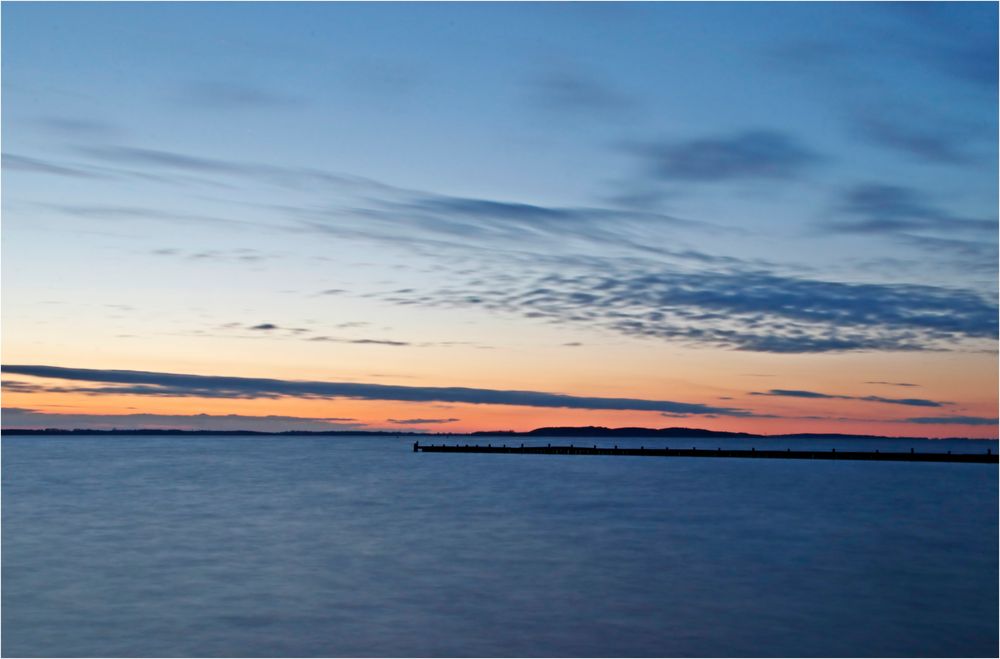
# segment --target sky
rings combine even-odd
[[[767,433],[828,432],[915,436],[997,437],[998,21],[996,3],[103,3],[16,2],[2,4],[2,339],[4,427],[432,431],[520,430],[559,425],[686,427]]]

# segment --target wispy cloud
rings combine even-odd
[[[85,167],[54,162],[31,157],[8,153],[3,153],[2,158],[2,168],[7,171],[21,171],[46,174],[66,177],[91,179],[103,177],[102,175]]]
[[[309,341],[320,342],[346,343],[350,344],[367,345],[378,345],[398,347],[402,347],[414,345],[410,342],[384,339],[367,339],[363,338],[359,339],[340,338],[327,336],[316,336],[308,339]]]
[[[686,232],[713,233],[727,230],[718,225],[676,217],[663,213],[596,207],[562,207],[478,198],[465,198],[433,193],[401,193],[364,198],[349,208],[338,206],[284,206],[281,210],[308,229],[337,236],[375,240],[406,245],[411,249],[421,245],[439,253],[443,249],[494,252],[498,250],[550,254],[555,250],[582,253],[612,250],[621,252],[674,255],[683,259],[697,258],[699,254],[693,250],[678,249]]]
[[[965,416],[942,416],[938,417],[919,417],[904,419],[903,422],[908,423],[926,425],[963,425],[986,426],[997,426],[1000,419],[987,417]]]
[[[208,261],[250,263],[257,263],[275,258],[279,255],[251,248],[240,248],[220,250],[186,250],[175,248],[157,248],[149,252],[156,256],[175,256],[195,261]]]
[[[942,407],[953,403],[943,402],[917,398],[889,398],[871,395],[867,396],[860,396],[833,394],[802,390],[772,389],[766,392],[750,392],[750,395],[819,399],[828,399],[851,400],[896,405],[923,407]]]
[[[991,90],[996,89],[998,78],[998,47],[996,38],[998,22],[996,7],[990,3],[969,7],[960,12],[955,11],[945,3],[887,3],[884,7],[906,21],[907,30],[897,32],[899,45],[907,50],[908,55],[933,67],[954,78],[986,87]]]
[[[969,339],[993,338],[996,332],[996,305],[973,292],[934,286],[846,283],[795,276],[768,264],[711,254],[684,245],[684,236],[727,231],[719,226],[658,213],[596,207],[564,207],[408,190],[359,177],[257,163],[247,163],[145,148],[106,146],[88,150],[93,157],[144,171],[215,177],[304,188],[343,200],[336,203],[274,205],[267,210],[287,228],[383,242],[422,253],[440,263],[451,256],[476,254],[479,271],[444,289],[377,294],[400,305],[465,306],[605,329],[627,335],[765,352],[806,352],[950,349]],[[940,241],[955,241],[956,232],[969,240],[947,248],[974,250],[976,258],[963,254],[964,263],[996,262],[987,242],[995,239],[995,222],[945,213],[910,188],[865,183],[845,191],[838,200],[839,219],[826,227],[827,231],[884,234],[943,253]],[[669,144],[657,157],[664,170],[695,180],[727,180],[794,175],[820,158],[788,136],[762,131]],[[86,208],[71,206],[64,211],[97,217],[127,217],[138,210],[126,207]],[[156,209],[136,216],[194,221],[200,218]],[[342,340],[396,345],[407,342],[379,337],[350,337]],[[514,263],[521,276],[505,280]],[[330,288],[324,294],[342,294],[343,289]],[[340,336],[315,339],[341,342]]]
[[[885,385],[889,386],[906,387],[917,387],[921,385],[910,383],[895,382],[883,381],[866,381],[865,384]]]
[[[81,204],[43,204],[47,207],[65,214],[81,218],[118,221],[125,220],[151,220],[173,222],[188,224],[218,224],[240,226],[259,226],[250,222],[197,213],[192,213],[134,206]]]
[[[968,131],[946,120],[940,119],[925,122],[915,118],[912,112],[899,112],[887,117],[883,112],[867,113],[857,118],[856,127],[862,138],[875,145],[896,151],[921,161],[948,164],[962,164],[968,162],[970,157],[966,150],[969,137]]]
[[[391,423],[405,425],[414,425],[437,424],[451,423],[460,421],[460,419],[455,418],[433,419],[416,418],[408,419],[390,419],[392,418],[386,420]]]
[[[908,187],[875,183],[865,183],[850,188],[842,193],[838,201],[837,210],[852,219],[830,223],[829,228],[833,231],[855,233],[903,233],[924,231],[941,232],[950,235],[956,233],[970,233],[987,238],[996,237],[997,223],[995,219],[964,218],[950,213],[931,204],[920,192]]]
[[[674,401],[621,398],[585,397],[543,392],[455,387],[423,387],[358,383],[305,381],[179,374],[138,371],[84,369],[37,365],[3,365],[3,372],[42,378],[102,383],[109,386],[79,389],[85,393],[100,394],[123,394],[180,397],[276,398],[291,397],[326,399],[341,398],[417,402],[442,402],[555,408],[650,411],[733,416],[753,416],[750,412],[740,409]]]
[[[46,387],[38,384],[12,380],[4,380],[0,383],[0,387],[4,392],[19,393],[36,393],[46,391]]]
[[[579,71],[573,72],[563,70],[550,72],[538,76],[531,80],[528,87],[531,101],[540,108],[557,112],[560,117],[565,118],[567,113],[587,114],[607,118],[622,118],[635,108],[635,100],[607,83]]]
[[[175,100],[184,105],[226,111],[289,107],[299,105],[303,100],[264,89],[258,86],[228,81],[198,81],[181,85]]]
[[[121,133],[121,129],[117,126],[108,122],[97,120],[74,117],[56,116],[46,116],[33,121],[36,125],[46,130],[63,136],[80,137],[97,137],[103,139]]]
[[[212,186],[232,182],[261,184],[314,194],[335,202],[275,204],[257,207],[281,228],[312,231],[345,238],[370,240],[439,252],[443,249],[494,251],[498,249],[548,253],[554,248],[579,251],[616,249],[623,251],[673,255],[680,259],[712,258],[682,245],[682,232],[716,233],[732,230],[713,223],[682,218],[662,213],[595,206],[563,207],[492,199],[459,197],[433,192],[406,189],[363,177],[311,169],[223,159],[157,149],[119,145],[81,147],[80,152],[104,164],[125,168],[139,175],[201,181]],[[114,207],[90,209],[76,205],[63,210],[101,217],[132,212],[141,217],[167,219],[164,211]]]
[[[338,174],[314,168],[287,166],[247,161],[231,160],[158,149],[116,144],[79,147],[78,152],[102,163],[125,168],[132,172],[144,175],[185,176],[181,180],[197,180],[219,185],[219,178],[240,181],[244,183],[262,183],[288,189],[306,189],[325,188],[328,192],[337,191],[365,192],[386,195],[402,190],[362,177]]]
[[[666,181],[706,183],[767,179],[786,179],[795,177],[822,161],[822,157],[790,135],[774,130],[759,129],[724,135],[677,141],[652,142],[633,147],[633,151],[643,159],[648,174],[654,178]]]

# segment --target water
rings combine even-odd
[[[11,437],[3,437],[2,651],[5,656],[297,656],[996,656],[998,652],[998,473],[993,465],[412,453],[412,439],[284,437]],[[541,443],[730,446],[718,440],[596,440],[542,439]],[[875,443],[885,450],[996,450],[996,443]],[[816,447],[870,448],[872,443],[817,441]]]

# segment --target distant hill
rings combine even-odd
[[[930,439],[926,437],[892,437],[888,436],[832,433],[801,433],[766,435],[741,432],[721,431],[693,428],[673,427],[660,429],[635,427],[611,428],[596,426],[584,426],[582,427],[544,427],[525,432],[505,431],[480,431],[469,434],[476,436],[553,437],[650,437],[673,438],[761,438],[842,439],[850,438],[859,439],[899,439],[903,440]],[[953,437],[943,439],[969,439]]]
[[[585,426],[583,427],[544,427],[525,432],[483,431],[471,433],[473,435],[483,435],[548,436],[626,437],[742,437],[751,438],[760,436],[746,433],[685,428],[666,428],[660,429],[636,427],[611,428],[595,426]]]

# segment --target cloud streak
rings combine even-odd
[[[926,231],[941,232],[951,235],[956,232],[976,235],[995,240],[997,225],[996,220],[966,218],[953,215],[931,204],[917,191],[907,187],[874,183],[865,183],[848,189],[841,194],[837,210],[853,219],[833,222],[827,227],[832,231],[847,233],[876,234],[889,234]]]
[[[20,171],[75,178],[94,179],[103,177],[98,173],[81,167],[56,163],[31,157],[8,153],[3,153],[2,158],[2,166],[5,171]]]
[[[631,98],[592,77],[577,72],[555,71],[537,77],[530,82],[530,99],[541,108],[556,112],[563,118],[569,113],[587,114],[614,119],[620,119],[631,111],[635,104]]]
[[[649,175],[658,180],[695,183],[710,183],[749,180],[794,178],[821,161],[821,157],[789,135],[774,130],[748,130],[738,133],[682,141],[649,143],[633,149],[644,161]]]
[[[191,105],[208,109],[229,111],[292,107],[302,100],[275,93],[255,86],[224,81],[199,81],[186,84],[181,87],[177,100],[183,105],[187,106]]]
[[[897,112],[887,119],[880,114],[870,113],[857,119],[857,126],[860,136],[872,144],[900,152],[918,160],[935,163],[955,165],[968,162],[969,156],[966,152],[968,135],[951,123],[944,120],[920,123],[907,112]]]
[[[402,419],[390,419],[392,418],[386,420],[391,423],[403,425],[413,425],[436,424],[440,424],[456,422],[461,420],[456,418],[432,419],[434,418],[426,419],[422,418]]]
[[[199,414],[191,415],[178,415],[143,413],[114,415],[110,414],[56,414],[24,408],[6,407],[2,409],[4,428],[34,429],[72,429],[76,428],[99,429],[171,429],[194,430],[220,430],[224,431],[249,430],[264,432],[348,430],[364,428],[365,424],[349,418],[312,418],[272,415],[259,416],[234,414],[220,415]]]
[[[919,417],[904,419],[903,422],[908,423],[924,425],[961,425],[984,426],[998,426],[999,418],[968,416],[940,416],[938,417]]]
[[[503,390],[457,387],[423,387],[358,383],[305,381],[180,374],[138,371],[67,368],[42,365],[3,365],[2,372],[42,378],[100,383],[109,386],[82,388],[75,390],[83,393],[180,397],[242,398],[278,398],[289,397],[323,399],[339,398],[415,402],[439,402],[599,410],[623,410],[725,415],[741,417],[754,416],[750,411],[740,409],[674,401],[621,398],[587,397],[533,391]]]
[[[853,400],[886,404],[920,407],[942,407],[953,403],[942,402],[918,398],[889,398],[871,395],[867,396],[858,396],[830,394],[804,390],[772,389],[766,392],[751,392],[750,395],[761,396],[791,397],[796,398]]]

